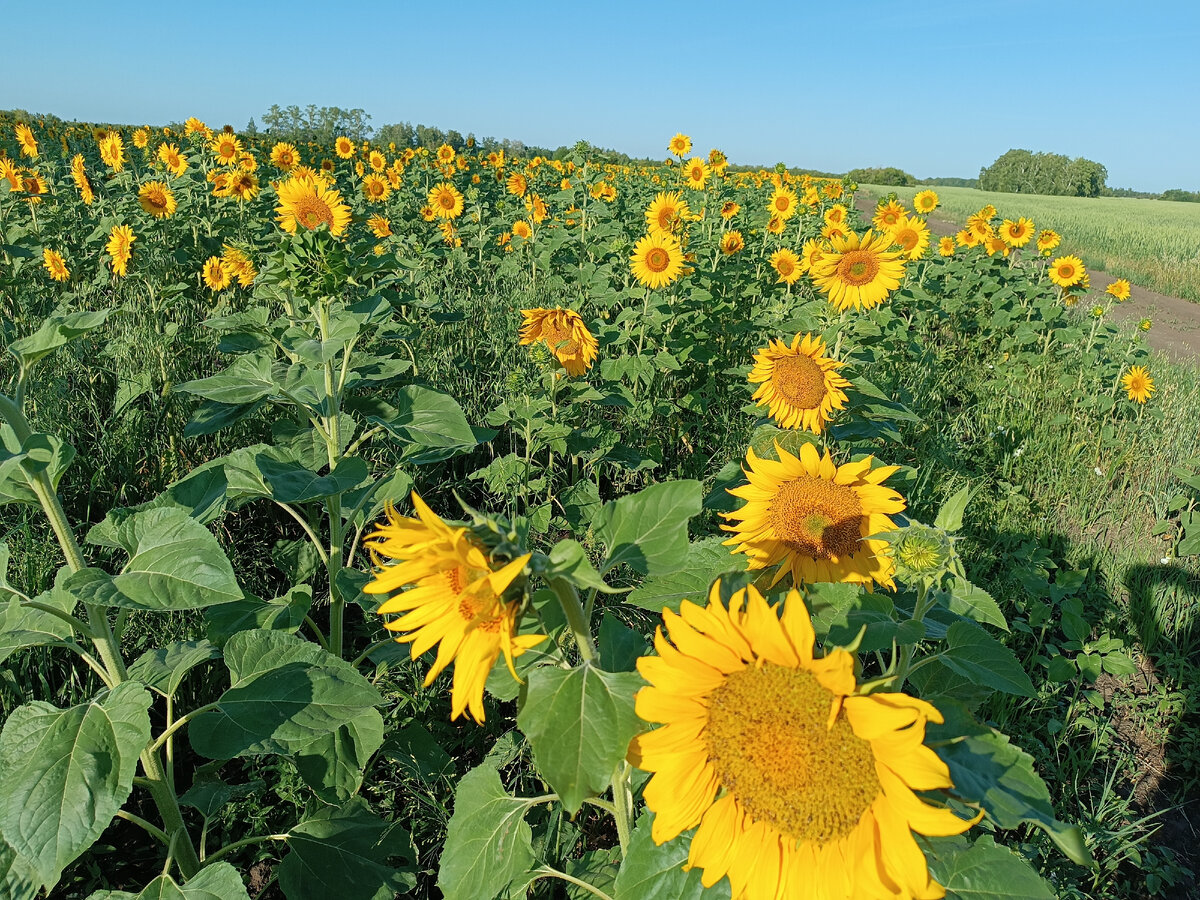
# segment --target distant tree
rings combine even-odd
[[[990,166],[980,169],[979,188],[986,191],[1094,197],[1100,195],[1106,187],[1107,171],[1102,164],[1082,157],[1073,159],[1061,154],[1041,152],[1035,153],[1025,149],[1011,149],[1001,156]]]
[[[275,104],[264,114],[262,127],[272,140],[288,140],[294,142],[314,142],[326,145],[332,144],[336,137],[344,135],[356,141],[360,141],[371,138],[370,115],[360,108],[345,110],[338,107],[321,107],[311,104],[302,109],[294,104],[285,108]]]
[[[975,178],[947,177],[937,177],[919,180],[920,185],[958,187],[975,188],[979,188],[979,180]]]
[[[1158,198],[1162,200],[1181,202],[1200,202],[1200,192],[1194,192],[1181,189],[1170,189],[1163,192]]]
[[[860,183],[896,186],[913,186],[917,184],[915,177],[900,169],[893,167],[883,168],[857,168],[849,171],[846,177],[855,182]]]
[[[245,134],[250,137],[254,137],[258,135],[258,127],[254,117],[252,116],[247,124],[245,128]]]

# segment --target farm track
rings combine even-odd
[[[1200,304],[1184,299],[1164,294],[1136,285],[1131,285],[1131,295],[1129,301],[1113,305],[1111,314],[1117,321],[1135,324],[1146,318],[1151,319],[1152,327],[1146,337],[1150,346],[1180,361],[1200,361]],[[964,225],[931,215],[927,220],[931,233],[936,236],[953,235]],[[855,206],[868,222],[873,216],[877,198],[859,191],[855,196]],[[1101,293],[1116,279],[1102,271],[1089,270],[1093,292]]]

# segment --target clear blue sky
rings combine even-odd
[[[1089,157],[1107,165],[1110,185],[1157,191],[1171,187],[1200,188],[1200,67],[1194,47],[1200,36],[1200,4],[1189,2],[900,2],[814,3],[524,3],[426,0],[420,3],[242,2],[139,3],[58,2],[26,10],[38,21],[0,53],[0,105],[91,121],[161,124],[195,115],[212,125],[243,126],[273,103],[364,108],[375,126],[404,120],[553,147],[582,139],[637,155],[661,156],[676,130],[690,134],[701,151],[720,146],[735,163],[792,165],[835,171],[861,166],[897,165],[919,176],[976,176],[979,169],[1013,146]]]

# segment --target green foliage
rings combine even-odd
[[[989,166],[981,169],[978,184],[980,190],[1010,193],[1024,193],[1092,197],[1097,197],[1104,191],[1108,171],[1102,164],[1082,158],[1073,159],[1057,154],[1015,149],[1006,152]]]
[[[903,170],[893,167],[884,168],[858,168],[850,170],[845,177],[853,183],[904,186],[916,185],[918,180]]]

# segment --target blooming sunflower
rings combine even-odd
[[[236,165],[244,149],[242,144],[236,136],[222,131],[216,135],[210,144],[210,148],[219,163],[226,166],[232,166]]]
[[[150,133],[149,129],[145,127],[141,127],[134,130],[132,139],[134,146],[139,149],[144,149],[148,146]]]
[[[827,225],[845,225],[847,221],[848,210],[846,206],[839,203],[832,206],[824,213],[823,220]]]
[[[742,233],[738,230],[731,230],[722,235],[720,246],[721,252],[726,255],[734,255],[744,249],[745,243]]]
[[[67,281],[70,277],[70,273],[61,254],[50,248],[43,248],[43,266],[54,280],[60,282]]]
[[[667,231],[652,231],[637,241],[630,261],[632,273],[641,284],[652,289],[658,289],[669,285],[681,276],[683,267],[683,253],[678,240]]]
[[[903,258],[910,260],[918,259],[925,255],[930,243],[930,233],[925,221],[915,216],[911,217],[904,216],[889,232],[893,245],[901,248]]]
[[[21,155],[36,160],[39,155],[39,151],[37,142],[30,127],[25,123],[17,123],[14,128],[15,136],[20,147],[20,151]]]
[[[376,611],[382,615],[401,614],[384,622],[386,629],[400,633],[395,641],[410,644],[413,659],[437,645],[437,655],[424,680],[426,687],[453,661],[452,720],[466,712],[479,723],[484,721],[483,694],[486,680],[501,652],[514,678],[513,660],[546,636],[515,634],[521,601],[504,597],[509,588],[521,575],[531,555],[523,555],[495,570],[485,547],[470,536],[467,528],[450,526],[436,515],[414,491],[412,499],[418,518],[400,517],[389,503],[386,509],[387,523],[378,525],[364,542],[380,569],[363,589],[366,594],[392,594]],[[383,565],[383,559],[397,560],[393,565]]]
[[[121,135],[116,132],[111,132],[99,141],[99,151],[101,159],[113,172],[122,172],[124,165],[124,144]]]
[[[386,201],[392,191],[391,185],[384,176],[372,172],[364,177],[362,183],[363,192],[369,202],[376,203]]]
[[[737,215],[740,210],[740,205],[734,201],[725,201],[722,205],[720,213],[723,219],[728,220]]]
[[[227,288],[231,281],[231,274],[220,257],[211,256],[202,267],[202,277],[205,284],[211,291],[216,292]]]
[[[880,204],[877,208],[873,217],[872,224],[877,231],[885,232],[898,224],[902,218],[906,216],[907,210],[899,202],[892,200],[885,204]]]
[[[991,236],[983,241],[983,245],[989,257],[993,256],[998,253],[1005,257],[1009,256],[1012,248],[1001,238],[997,236]]]
[[[1130,282],[1125,279],[1117,279],[1107,287],[1105,292],[1116,299],[1119,302],[1123,302],[1129,299],[1131,292]]]
[[[129,225],[114,225],[111,230],[109,238],[106,244],[106,250],[111,258],[111,267],[114,274],[119,277],[124,277],[127,273],[128,264],[131,258],[131,247],[136,238]]]
[[[991,218],[984,216],[981,212],[968,216],[966,224],[968,229],[974,234],[978,242],[983,242],[994,236],[994,230],[991,224]]]
[[[176,211],[177,203],[173,193],[167,185],[158,181],[152,181],[144,184],[140,187],[138,196],[139,204],[144,211],[159,219],[169,218]]]
[[[300,162],[299,154],[295,146],[291,143],[280,141],[273,146],[270,152],[271,163],[278,169],[284,172],[291,172]]]
[[[1022,217],[1015,221],[1007,219],[1003,221],[999,231],[1000,238],[1010,247],[1023,247],[1031,240],[1034,234],[1034,223],[1028,218]]]
[[[673,232],[682,220],[690,214],[687,203],[682,200],[682,194],[678,192],[659,192],[649,205],[645,213],[649,230],[669,233]]]
[[[335,152],[338,157],[342,159],[350,159],[354,157],[356,152],[356,147],[354,142],[349,137],[343,136],[339,136],[335,142]]]
[[[30,196],[26,198],[30,204],[37,204],[41,203],[41,196],[47,193],[48,187],[46,180],[38,173],[32,170],[26,170],[25,174],[21,177],[21,189]]]
[[[981,240],[976,236],[975,232],[968,228],[966,228],[956,233],[955,238],[958,244],[968,248],[977,246]]]
[[[851,384],[836,371],[845,364],[824,355],[826,348],[822,339],[811,334],[796,334],[790,345],[780,340],[772,340],[755,354],[755,364],[748,377],[750,383],[759,385],[752,397],[765,408],[781,428],[802,428],[820,435],[835,410],[844,410],[847,398],[842,389]]]
[[[967,820],[917,794],[953,787],[948,767],[924,742],[927,722],[941,723],[944,717],[929,703],[898,692],[861,693],[855,679],[855,656],[840,648],[815,658],[813,623],[799,591],[791,590],[784,602],[771,608],[754,585],[735,592],[726,608],[714,583],[707,607],[684,599],[679,614],[663,610],[664,626],[655,630],[655,655],[640,658],[636,668],[649,683],[636,694],[636,712],[643,720],[663,726],[636,736],[629,747],[629,762],[652,774],[643,795],[654,815],[652,838],[659,845],[698,825],[690,844],[687,866],[702,868],[702,885],[710,887],[727,875],[734,900],[769,900],[786,897],[859,898],[941,898],[945,890],[931,878],[924,855],[913,835],[948,836],[966,832],[983,814]]]
[[[232,279],[236,277],[241,287],[251,287],[257,276],[257,271],[251,260],[244,251],[227,244],[223,246],[223,254],[220,261]]]
[[[438,217],[448,219],[457,218],[462,212],[464,207],[463,196],[450,182],[441,182],[430,189],[426,201]]]
[[[591,366],[597,356],[598,343],[577,312],[569,309],[557,308],[552,309],[536,308],[522,311],[523,322],[518,336],[521,346],[541,342],[546,345],[571,376],[583,375]]]
[[[768,211],[772,217],[777,217],[785,222],[794,216],[798,207],[797,194],[789,188],[780,186],[775,189],[768,203]]]
[[[843,237],[832,238],[830,250],[822,252],[821,257],[812,267],[814,282],[840,312],[850,308],[871,309],[883,303],[891,291],[897,288],[904,271],[904,264],[898,252],[887,250],[892,240],[884,234],[875,235],[869,230],[863,235],[852,232]]]
[[[77,153],[72,159],[71,168],[71,177],[80,193],[82,201],[89,206],[93,203],[95,195],[85,170],[84,159],[81,153]]]
[[[913,205],[916,212],[927,215],[933,211],[938,207],[940,201],[936,192],[932,190],[923,190],[914,195],[913,200]]]
[[[1040,232],[1037,239],[1037,250],[1048,255],[1051,251],[1058,247],[1061,241],[1061,236],[1056,232],[1049,229],[1045,229]]]
[[[506,181],[506,189],[509,194],[519,197],[524,197],[528,189],[528,181],[525,175],[519,172],[515,172],[510,174]]]
[[[690,152],[692,144],[690,137],[678,132],[670,141],[668,146],[669,152],[681,158]]]
[[[737,524],[721,526],[735,535],[724,543],[749,556],[749,569],[762,569],[782,563],[771,582],[775,583],[790,571],[795,583],[846,582],[893,587],[894,564],[885,552],[886,542],[866,538],[897,528],[888,515],[905,509],[904,497],[881,484],[900,467],[886,465],[872,470],[873,457],[837,466],[827,450],[822,458],[813,445],[805,443],[797,457],[776,445],[779,461],[758,457],[750,447],[747,454],[749,484],[728,492],[747,501],[740,509],[723,515]]]
[[[240,202],[244,202],[253,199],[261,190],[256,176],[248,172],[240,171],[229,174],[226,184],[228,195],[233,197]]]
[[[1072,287],[1080,283],[1084,277],[1085,271],[1082,261],[1078,257],[1072,256],[1064,256],[1055,259],[1051,264],[1048,273],[1051,281],[1063,289]]]
[[[281,183],[276,190],[280,205],[276,207],[278,223],[283,230],[294,234],[298,226],[308,229],[314,229],[320,225],[327,225],[334,236],[342,234],[351,219],[351,211],[336,190],[308,178],[292,178]]]
[[[1123,388],[1127,391],[1128,399],[1144,405],[1156,390],[1153,380],[1145,366],[1132,366],[1129,372],[1122,377],[1121,381]]]
[[[157,151],[158,158],[167,169],[173,177],[179,177],[187,171],[188,163],[186,158],[175,145],[163,143]]]
[[[938,250],[941,257],[953,257],[955,250],[955,241],[953,237],[948,236],[944,236],[939,239]]]
[[[371,150],[368,156],[368,162],[373,172],[382,172],[387,166],[387,160],[382,152],[375,150]]]
[[[811,272],[816,264],[820,259],[827,248],[825,244],[819,239],[814,238],[805,242],[800,254],[801,260],[801,268],[803,272]]]
[[[512,227],[512,234],[524,240],[529,240],[532,236],[532,226],[527,220],[517,220]]]
[[[454,149],[447,144],[443,143],[436,151],[436,159],[440,164],[445,165],[454,161],[456,157],[456,153]]]
[[[380,215],[374,215],[367,220],[367,225],[370,229],[376,238],[384,238],[390,236],[392,233],[390,226],[390,222],[388,218]]]
[[[690,160],[683,168],[684,182],[690,188],[696,190],[703,190],[711,174],[711,170],[704,160],[698,157]]]
[[[768,233],[777,235],[783,233],[786,228],[786,221],[781,217],[772,215],[769,219],[766,228]]]
[[[802,273],[799,258],[795,252],[788,248],[781,248],[770,256],[770,264],[778,275],[777,283],[784,283],[790,286],[798,280]]]

